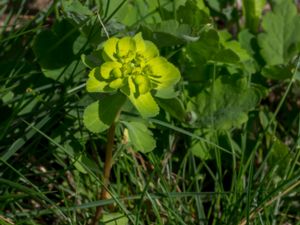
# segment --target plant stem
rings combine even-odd
[[[100,199],[98,200],[108,199],[109,197],[108,188],[111,170],[113,162],[112,155],[114,145],[115,127],[115,122],[113,122],[108,131],[108,135],[106,149],[105,155],[104,172],[104,178],[102,190],[98,198]],[[97,225],[99,220],[102,215],[103,210],[103,206],[97,206],[95,215],[91,224],[93,225]]]

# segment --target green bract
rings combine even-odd
[[[174,65],[168,62],[165,58],[160,56],[157,48],[152,42],[144,40],[141,35],[141,33],[139,33],[133,37],[124,37],[120,39],[113,37],[107,40],[103,46],[103,57],[105,61],[101,66],[91,69],[87,83],[87,90],[90,92],[109,92],[120,91],[126,95],[143,117],[149,117],[157,115],[159,111],[159,108],[152,95],[154,95],[160,98],[171,98],[175,96],[174,90],[174,86],[180,79],[180,72]]]

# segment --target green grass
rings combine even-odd
[[[299,60],[297,54],[289,65],[293,72],[293,76],[282,81],[265,79],[258,70],[251,81],[264,87],[268,92],[255,108],[248,112],[248,120],[240,126],[236,126],[223,130],[202,128],[192,122],[184,122],[174,119],[167,111],[148,121],[158,145],[153,152],[145,154],[137,152],[124,142],[124,124],[118,123],[115,137],[114,162],[108,191],[112,199],[99,200],[97,195],[103,183],[103,172],[105,153],[106,133],[94,134],[85,129],[82,119],[83,110],[92,100],[85,89],[88,69],[81,67],[81,54],[88,54],[106,39],[106,31],[110,36],[130,34],[139,30],[147,31],[141,25],[177,17],[175,1],[158,1],[162,7],[155,9],[147,0],[131,6],[138,9],[136,15],[128,16],[122,10],[128,1],[110,1],[82,1],[94,16],[86,16],[83,9],[69,10],[62,7],[62,1],[55,1],[45,10],[41,10],[36,14],[29,14],[25,1],[11,1],[13,6],[7,7],[9,0],[0,0],[0,16],[6,15],[0,31],[0,224],[89,224],[97,206],[103,206],[106,214],[119,213],[115,218],[127,218],[129,224],[273,224],[300,224],[300,165]],[[47,69],[57,77],[46,76],[34,49],[36,40],[41,31],[52,27],[55,22],[65,18],[71,20],[73,29],[62,29],[55,46],[44,45],[42,57],[46,59],[53,51],[59,53],[61,47],[77,35],[83,38],[76,41],[76,53],[65,60],[62,69],[58,71],[56,65],[48,65]],[[189,80],[185,68],[188,64],[180,53],[185,44],[179,44],[171,47],[161,47],[161,53],[171,59],[180,69],[184,77],[180,87],[183,91],[182,97],[185,108],[189,97],[186,93]],[[235,18],[229,19],[219,10],[210,8],[213,27],[231,30],[239,21]],[[204,152],[209,152],[210,158],[198,157],[191,150],[193,140],[200,142]],[[125,119],[137,118],[137,114],[123,113]],[[173,34],[168,33],[170,41],[178,41]],[[262,60],[257,56],[257,66],[262,68]]]

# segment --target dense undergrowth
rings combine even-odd
[[[0,0],[0,211],[0,224],[91,224],[97,207],[102,209],[101,224],[281,224],[300,224],[300,160],[300,68],[300,18],[296,2],[289,0],[252,1],[218,0],[159,0],[155,1],[137,0],[71,0],[37,1],[15,0]],[[102,87],[86,85],[89,75],[107,61],[116,60],[115,55],[105,56],[106,40],[116,36],[120,41],[124,37],[140,37],[152,46],[148,53],[160,59],[159,63],[153,64],[154,78],[150,81],[143,77],[134,81],[139,94],[133,96],[125,84],[113,83],[108,92]],[[109,184],[105,182],[105,150],[111,139],[114,144],[112,157],[113,163]],[[139,103],[138,98],[148,93],[147,104]],[[103,185],[107,188],[104,198],[99,195]],[[127,79],[127,75],[138,70],[134,69],[124,75],[122,82]],[[114,70],[115,78],[120,78],[120,70]],[[171,89],[160,88],[164,84],[172,85]],[[159,79],[160,72],[166,76],[164,80]],[[41,7],[36,2],[49,2]],[[94,78],[101,82],[107,78]],[[113,126],[115,135],[110,134]],[[120,43],[117,48],[123,48]]]

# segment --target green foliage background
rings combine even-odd
[[[88,224],[93,216],[96,206],[103,205],[106,211],[101,223],[106,224],[251,224],[297,224],[300,220],[299,190],[300,120],[300,72],[299,68],[300,30],[299,7],[291,0],[268,1],[264,0],[245,1],[223,0],[161,0],[155,1],[133,0],[100,0],[54,0],[44,8],[36,10],[25,0],[0,0],[1,27],[0,32],[0,224]],[[169,99],[156,99],[161,111],[155,118],[141,118],[136,110],[123,96],[103,94],[89,94],[85,87],[89,71],[104,62],[101,56],[102,47],[108,35],[117,37],[132,36],[139,32],[158,46],[161,55],[165,57],[179,69],[182,77],[176,88],[176,97]],[[111,124],[121,105],[123,109],[116,127],[113,171],[109,191],[112,199],[98,201],[96,194],[103,183],[103,172],[104,152],[107,135],[105,130]],[[89,115],[82,115],[86,107]]]

